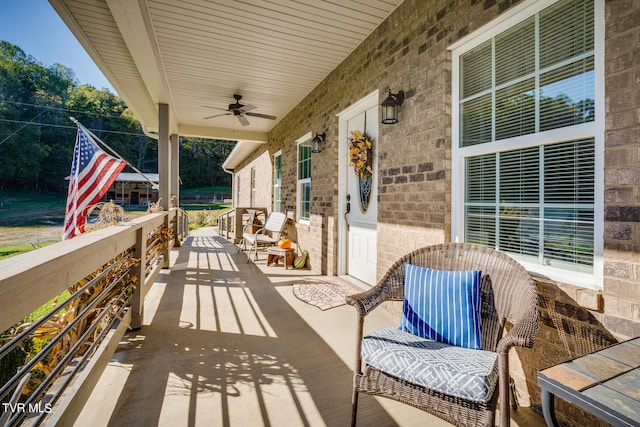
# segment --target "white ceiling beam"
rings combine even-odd
[[[133,102],[135,96],[127,90],[128,86],[123,84],[116,75],[112,73],[109,61],[105,60],[102,54],[94,45],[93,41],[88,36],[80,22],[78,22],[63,0],[49,0],[51,5],[98,67],[109,81],[138,119],[145,123],[155,123],[155,131],[157,131],[157,104],[138,102]],[[153,122],[149,121],[153,118]]]
[[[195,137],[229,140],[244,140],[259,143],[265,143],[268,138],[267,132],[253,131],[249,131],[240,129],[242,126],[238,123],[238,128],[234,129],[218,127],[192,125],[181,123],[178,130],[178,134],[183,135],[187,135]]]
[[[105,0],[108,6],[115,22],[149,94],[154,104],[166,104],[170,107],[169,122],[169,134],[178,133],[178,123],[175,108],[163,70],[162,63],[148,11],[144,0],[133,1],[129,0]]]

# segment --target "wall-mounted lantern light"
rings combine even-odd
[[[389,94],[387,98],[381,103],[382,111],[382,124],[394,124],[398,122],[397,107],[403,104],[404,100],[404,92],[400,90],[397,94],[392,94],[390,89]]]
[[[321,134],[316,133],[316,135],[312,140],[312,148],[311,152],[314,153],[320,153],[321,151],[321,143],[325,141],[326,133],[324,132]]]

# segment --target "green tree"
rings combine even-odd
[[[4,186],[11,184],[26,188],[37,184],[42,162],[48,154],[49,150],[41,137],[40,127],[28,124],[40,120],[44,112],[37,108],[38,99],[47,93],[47,84],[50,80],[47,74],[51,72],[16,46],[0,40],[0,97],[3,101],[0,111],[2,115],[2,125],[0,129],[0,185]]]
[[[57,64],[47,67],[11,43],[0,41],[0,186],[43,191],[66,192],[68,183],[64,178],[69,175],[77,131],[75,124],[69,118],[73,117],[134,166],[144,172],[157,173],[157,141],[144,135],[138,121],[120,98],[106,90],[99,90],[90,85],[79,85],[76,77],[71,69],[61,64]],[[231,176],[223,171],[220,166],[234,145],[228,141],[192,138],[182,138],[180,166],[180,173],[184,189],[188,188],[231,185]]]
[[[231,176],[222,170],[221,165],[234,145],[228,141],[222,140],[195,138],[183,138],[180,148],[180,175],[184,188],[192,188],[216,186],[231,187]]]

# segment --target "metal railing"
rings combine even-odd
[[[0,261],[0,331],[6,331],[0,338],[0,367],[16,366],[16,374],[0,383],[0,427],[20,425],[58,425],[76,418],[120,339],[128,328],[141,328],[144,297],[162,269],[168,266],[169,249],[178,245],[188,232],[188,217],[180,208],[167,211],[151,214],[133,221],[90,233],[43,248]],[[64,302],[54,304],[51,310],[31,323],[22,322],[34,311],[66,291],[70,293]]]

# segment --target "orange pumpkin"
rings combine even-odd
[[[291,246],[291,242],[289,239],[283,238],[285,239],[280,239],[278,242],[278,247],[281,249],[289,249]]]

